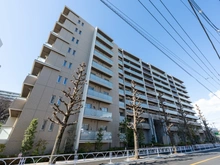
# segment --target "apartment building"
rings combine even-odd
[[[3,99],[10,100],[14,100],[15,98],[20,97],[20,94],[18,93],[8,91],[0,90],[0,98]]]
[[[200,127],[195,114],[187,93],[186,88],[181,80],[168,74],[156,67],[143,61],[139,58],[122,49],[114,43],[112,38],[106,34],[101,29],[92,26],[82,18],[67,7],[65,7],[49,36],[47,41],[43,46],[39,57],[34,60],[33,67],[30,73],[24,81],[22,89],[21,96],[15,100],[10,108],[10,116],[6,124],[11,128],[4,140],[0,138],[0,142],[6,143],[6,148],[5,153],[15,154],[19,152],[25,129],[26,129],[33,118],[37,118],[39,123],[35,137],[35,141],[42,139],[48,141],[46,152],[49,153],[52,149],[58,130],[58,126],[48,121],[48,117],[52,116],[52,107],[54,103],[59,103],[61,109],[65,107],[60,102],[60,98],[65,99],[61,91],[67,89],[71,84],[72,75],[81,62],[86,62],[86,78],[88,83],[84,84],[83,95],[83,106],[79,115],[71,118],[69,121],[78,120],[77,125],[73,128],[75,133],[73,137],[69,135],[70,129],[67,128],[61,144],[61,149],[65,150],[70,141],[74,142],[73,148],[77,149],[85,147],[88,142],[94,144],[97,137],[97,132],[101,127],[103,131],[103,149],[122,146],[122,142],[119,135],[124,135],[119,130],[119,123],[125,118],[131,118],[127,97],[131,95],[131,80],[134,80],[142,102],[141,107],[146,111],[143,115],[145,121],[142,125],[146,143],[150,143],[153,134],[157,141],[167,143],[163,129],[159,123],[161,112],[158,99],[158,93],[163,93],[163,98],[165,99],[166,111],[172,118],[173,122],[179,122],[177,111],[180,103],[183,106],[188,118],[193,125]]]

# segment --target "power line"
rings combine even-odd
[[[212,68],[216,73],[216,74],[220,76],[220,75],[213,66],[203,53],[192,39],[189,35],[184,29],[174,16],[164,3],[163,4],[162,0],[160,0],[161,3],[171,16],[183,31],[193,44],[202,55]],[[214,74],[211,70],[210,72],[214,75]],[[218,77],[217,79],[219,80]]]
[[[182,3],[194,17],[197,19],[195,15],[185,3],[181,0],[180,0]],[[209,33],[209,35],[210,33],[212,37],[220,44],[220,41],[210,32],[212,31],[208,31],[210,30],[204,26],[205,28]]]
[[[220,56],[212,41],[207,32],[203,24],[197,14],[193,6],[193,5],[190,0],[188,0],[189,3],[196,16],[196,17],[203,29],[205,33],[208,38],[208,39],[210,42],[218,57],[220,60]]]
[[[179,64],[174,60],[166,53],[154,43],[146,36],[136,27],[118,12],[112,7],[108,4],[109,3],[111,4],[108,0],[106,1],[109,2],[107,3],[103,0],[99,0],[103,3],[117,15],[123,20],[138,33],[145,39],[161,52],[163,54],[167,57],[178,66],[189,75],[194,79],[201,85],[214,95],[218,98],[220,99],[219,97],[203,84],[191,74],[186,70]]]
[[[201,69],[210,77],[212,78],[208,72],[195,60],[183,46],[176,40],[173,36],[160,22],[147,8],[140,0],[137,1],[142,5],[142,6],[157,22],[169,35],[182,49]],[[153,3],[151,3],[155,8],[162,16],[166,21],[172,28],[177,34],[191,50],[192,51],[196,54],[186,42],[181,36],[169,22],[163,15],[156,7]],[[213,79],[219,86],[220,84],[218,82]],[[148,1],[152,2],[150,0]],[[198,55],[197,57],[199,58]]]

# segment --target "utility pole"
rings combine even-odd
[[[209,142],[214,143],[215,143],[215,140],[212,135],[209,128],[208,129],[208,124],[206,120],[206,119],[202,113],[202,111],[200,110],[198,105],[196,105],[196,109],[198,112],[199,117],[203,124],[205,128],[205,132],[206,138],[207,138]]]

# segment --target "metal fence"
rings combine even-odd
[[[105,160],[109,160],[110,164],[113,159],[127,158],[125,159],[130,160],[128,159],[134,156],[134,150],[119,150],[115,151],[110,151],[96,152],[84,153],[70,154],[54,155],[54,161],[55,159],[58,163],[61,162],[67,164],[75,164],[85,162],[100,161]],[[184,153],[189,153],[198,152],[215,148],[220,148],[220,144],[219,143],[213,144],[209,143],[211,144],[198,144],[190,146],[180,146],[170,147],[172,146],[164,147],[158,147],[144,148],[138,149],[139,155],[140,156],[149,156],[154,155],[158,157],[162,154]],[[34,156],[22,157],[4,158],[0,158],[0,164],[6,165],[10,165],[19,164],[19,165],[26,164],[35,164],[43,162],[48,162],[50,157],[50,155],[45,155],[41,156]]]

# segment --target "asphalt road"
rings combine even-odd
[[[144,162],[138,163],[136,164],[145,165],[143,164],[150,165],[220,165],[220,149],[217,150],[209,151],[198,153],[189,154],[177,156],[178,157],[166,158],[160,158],[152,162]]]

